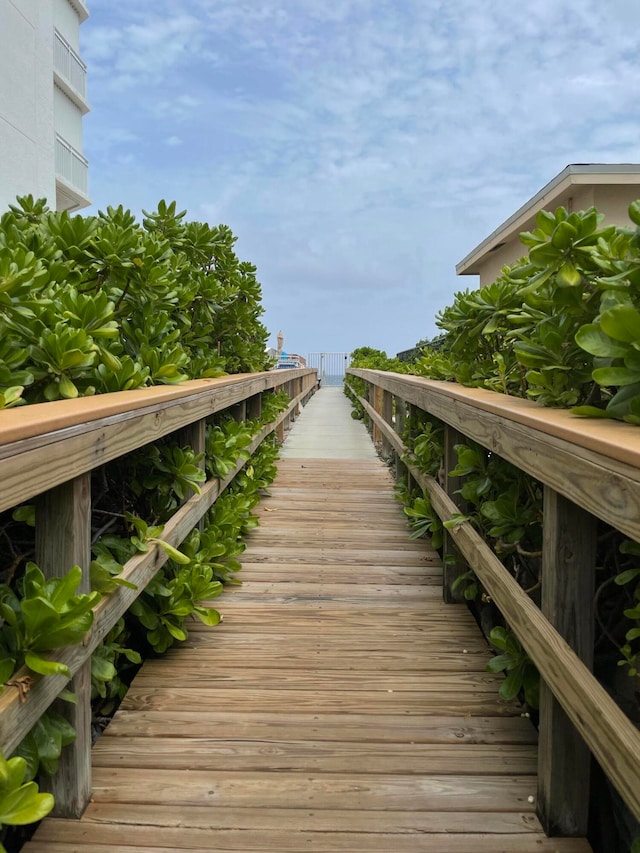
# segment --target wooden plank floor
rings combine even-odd
[[[194,626],[187,643],[142,668],[116,716],[93,750],[94,794],[82,821],[46,820],[24,853],[120,853],[182,851],[431,851],[435,853],[587,853],[584,840],[546,839],[535,816],[536,733],[517,707],[498,697],[499,677],[486,673],[488,649],[466,607],[441,603],[441,569],[437,554],[424,542],[411,541],[387,471],[379,461],[289,459],[280,463],[278,478],[258,509],[263,525],[251,535],[242,570],[244,584],[215,602],[225,617],[220,627]]]

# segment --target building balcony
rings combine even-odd
[[[55,146],[56,199],[56,210],[74,210],[88,206],[91,202],[88,196],[88,161],[60,135],[56,133]]]
[[[87,71],[86,66],[64,37],[55,29],[54,34],[54,55],[53,59],[55,84],[74,102],[83,115],[89,112],[90,107],[86,99],[86,81]]]
[[[83,23],[89,16],[89,12],[85,0],[69,0],[70,5],[74,8],[78,16],[80,23]]]

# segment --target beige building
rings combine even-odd
[[[518,235],[524,231],[531,231],[536,227],[535,216],[540,209],[552,211],[563,205],[569,212],[587,209],[593,206],[605,216],[604,224],[631,225],[628,215],[628,205],[640,197],[640,164],[570,164],[467,255],[456,267],[457,275],[479,275],[481,287],[491,283],[499,276],[503,266],[512,264],[527,253],[527,247],[520,242]]]

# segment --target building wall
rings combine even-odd
[[[55,27],[64,37],[69,43],[76,53],[80,54],[79,37],[79,22],[77,13],[68,0],[54,0],[53,5],[53,22]]]
[[[54,118],[55,132],[61,136],[80,153],[82,153],[83,138],[82,137],[82,115],[76,105],[62,90],[55,86],[54,89]]]
[[[595,199],[594,204],[599,211],[605,214],[604,224],[613,224],[623,226],[632,226],[631,221],[628,216],[628,207],[634,201],[640,199],[640,185],[635,185],[599,186],[595,187]]]
[[[32,194],[37,197],[55,198],[55,176],[53,168],[54,148],[53,94],[52,77],[52,42],[53,20],[51,3],[46,0],[4,0],[0,5],[0,37],[2,45],[0,52],[0,161],[3,165],[0,175],[0,211],[4,211],[17,195]]]
[[[604,215],[603,225],[612,225],[629,226],[628,207],[631,202],[640,196],[640,185],[600,185],[573,185],[563,193],[541,208],[553,212],[562,205],[570,212],[585,210],[593,206]],[[505,241],[503,245],[488,253],[479,266],[480,288],[492,283],[500,276],[503,266],[513,264],[528,253],[528,249],[516,236]],[[529,216],[518,229],[518,233],[535,229],[536,225],[535,216]],[[470,283],[471,288],[476,287]]]
[[[61,33],[75,52],[79,53],[79,15],[69,0],[0,0],[0,161],[3,167],[0,171],[0,214],[15,201],[16,196],[31,194],[35,197],[46,197],[51,207],[78,208],[89,204],[85,188],[71,187],[70,195],[57,193],[55,149],[56,134],[60,134],[74,148],[82,154],[82,114],[89,108],[85,104],[77,105],[54,84],[54,28]]]

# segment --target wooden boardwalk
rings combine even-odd
[[[81,821],[46,820],[24,853],[79,853],[204,851],[431,851],[435,853],[586,853],[590,847],[583,840],[545,839],[535,815],[536,732],[517,706],[499,700],[499,678],[484,671],[490,653],[465,605],[444,605],[441,600],[441,570],[437,554],[424,542],[411,541],[387,471],[381,462],[288,458],[280,463],[279,476],[258,510],[263,525],[251,535],[242,570],[244,584],[215,602],[225,617],[220,627],[194,626],[187,643],[141,669],[118,713],[94,749],[94,797]]]

